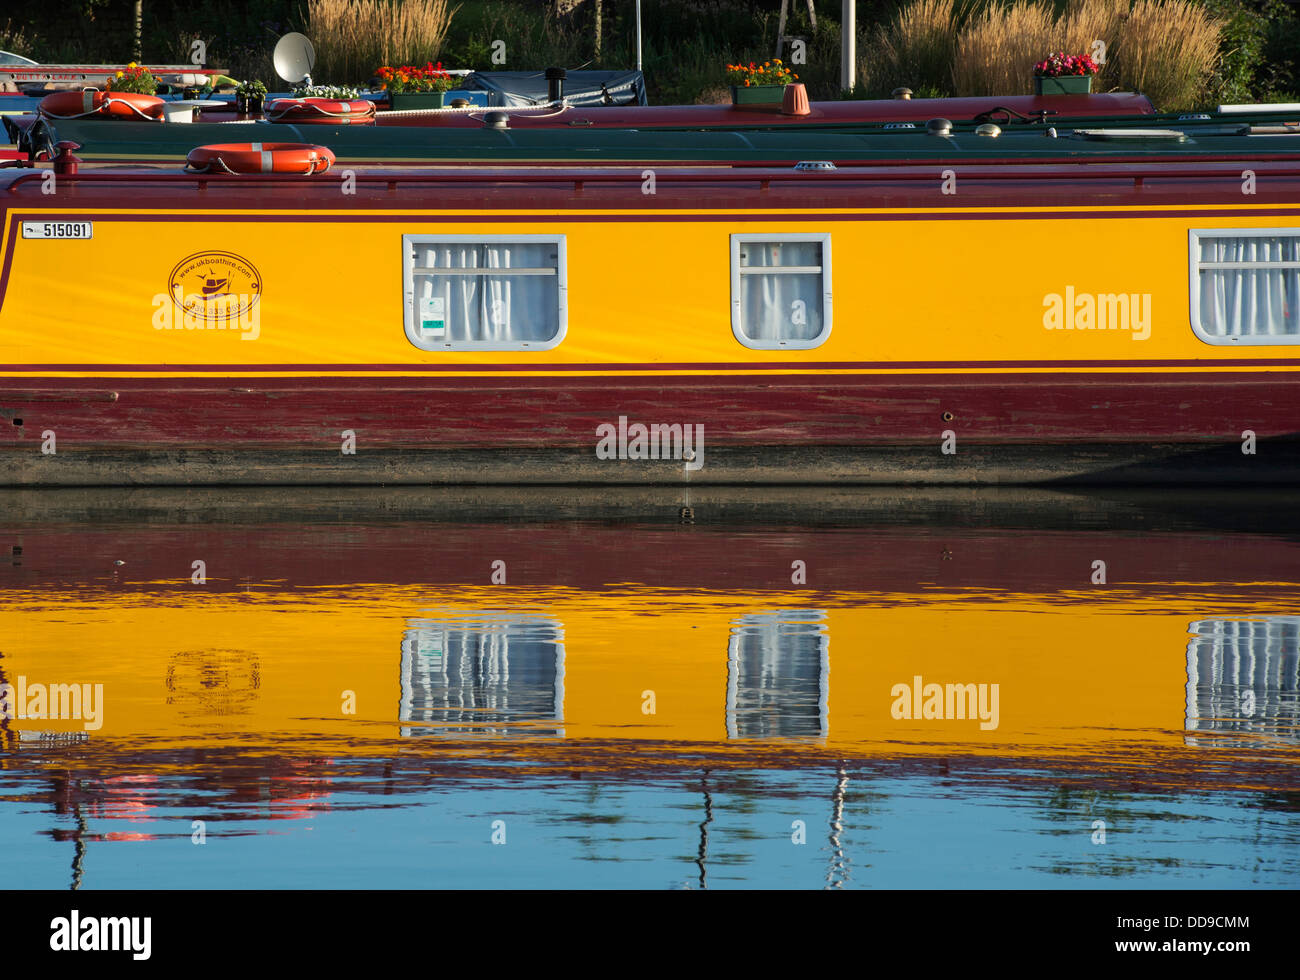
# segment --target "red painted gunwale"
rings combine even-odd
[[[951,160],[869,166],[846,165],[835,171],[809,174],[776,167],[656,168],[656,192],[644,193],[641,168],[541,167],[442,169],[381,167],[355,170],[356,194],[340,194],[343,171],[308,178],[285,175],[190,175],[175,167],[83,168],[79,175],[61,177],[57,196],[42,194],[42,171],[0,171],[0,206],[39,201],[43,208],[65,210],[74,207],[184,209],[186,219],[211,209],[290,209],[343,214],[356,209],[399,210],[403,219],[471,209],[487,220],[504,210],[620,210],[646,213],[620,216],[619,220],[644,220],[655,211],[676,209],[768,211],[763,220],[815,208],[926,208],[960,213],[973,208],[1051,208],[1053,218],[1070,216],[1056,209],[1093,206],[1126,207],[1214,204],[1300,204],[1300,163],[1293,154],[1271,158],[1237,157],[1224,161],[1139,159],[1117,162],[955,163]],[[1257,177],[1256,194],[1247,200],[1242,196],[1242,164],[1248,162]],[[962,186],[959,195],[942,194],[942,169],[953,168]],[[131,216],[136,220],[173,220],[167,216]],[[730,214],[726,220],[745,220],[747,216]],[[878,216],[848,215],[854,221]]]

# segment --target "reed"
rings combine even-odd
[[[1137,0],[1121,27],[1117,44],[1109,52],[1113,82],[1123,89],[1143,92],[1159,110],[1173,110],[1197,107],[1205,98],[1219,55],[1224,26],[1198,3],[1187,0]]]
[[[1016,0],[1009,4],[991,4],[981,13],[971,18],[957,34],[951,80],[958,96],[1015,95],[1033,94],[1033,66],[1050,52],[1063,48],[1064,33],[1049,3],[1032,0]]]
[[[423,64],[437,61],[457,6],[452,8],[447,0],[307,0],[307,30],[316,52],[315,81],[330,84],[360,84],[372,77],[381,65]]]
[[[873,88],[882,90],[905,86],[913,89],[919,96],[944,93],[949,90],[951,69],[955,54],[957,22],[965,10],[953,0],[918,0],[899,9],[887,22],[876,27],[872,55],[859,61],[864,85],[869,80]]]
[[[1114,74],[1112,54],[1118,42],[1122,25],[1128,14],[1131,0],[1070,0],[1061,18],[1063,50],[1070,54],[1088,54],[1098,61],[1099,69],[1093,83],[1093,91],[1105,92],[1111,89]],[[1105,44],[1105,61],[1100,60],[1101,53],[1094,45],[1098,40]]]
[[[26,57],[31,57],[30,53],[37,48],[37,39],[31,31],[21,23],[16,23],[11,20],[6,20],[0,28],[0,49]]]

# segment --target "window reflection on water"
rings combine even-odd
[[[401,701],[399,706],[402,737],[429,735],[563,737],[564,655],[562,624],[546,617],[516,617],[485,614],[474,619],[410,620],[401,644]]]
[[[1210,619],[1193,622],[1188,629],[1194,636],[1187,647],[1186,731],[1206,734],[1210,738],[1185,737],[1188,745],[1206,745],[1236,748],[1258,743],[1261,738],[1300,740],[1298,712],[1300,705],[1300,654],[1296,651],[1300,636],[1300,617],[1276,617],[1248,620]]]
[[[728,676],[726,700],[726,730],[728,738],[824,738],[828,733],[829,638],[823,609],[793,609],[741,616],[733,625],[728,648]]]

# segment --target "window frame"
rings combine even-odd
[[[1188,231],[1189,303],[1189,316],[1191,328],[1198,339],[1210,346],[1220,347],[1241,346],[1300,346],[1300,334],[1279,337],[1261,336],[1235,337],[1228,336],[1218,337],[1207,332],[1204,328],[1200,301],[1202,264],[1199,258],[1203,238],[1229,238],[1300,237],[1300,228],[1195,228]],[[1249,263],[1249,268],[1291,268],[1294,263]]]
[[[809,350],[822,346],[830,336],[832,329],[832,288],[831,233],[751,233],[731,233],[730,240],[731,324],[734,338],[743,346],[753,350],[775,351],[788,350]],[[742,328],[742,296],[741,287],[742,275],[780,274],[782,268],[796,270],[804,267],[744,267],[763,269],[759,272],[742,273],[740,263],[740,249],[742,245],[752,243],[779,243],[818,242],[822,245],[821,274],[822,315],[823,325],[819,335],[806,340],[788,340],[772,342],[756,341],[745,334]]]
[[[563,234],[427,234],[410,233],[402,235],[403,303],[404,331],[409,342],[419,350],[427,353],[477,351],[544,351],[553,349],[563,342],[567,334],[568,320],[567,297],[567,236]],[[416,311],[415,278],[416,258],[414,252],[417,247],[440,244],[466,245],[471,244],[550,244],[556,246],[557,318],[557,331],[554,337],[544,342],[526,342],[468,341],[441,343],[432,346],[418,337],[415,328]],[[497,270],[490,270],[484,275],[490,275]]]

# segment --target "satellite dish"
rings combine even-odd
[[[309,39],[301,33],[294,32],[284,35],[276,44],[273,54],[273,62],[276,73],[285,81],[294,85],[309,79],[309,74],[314,64],[315,56],[314,49]]]

